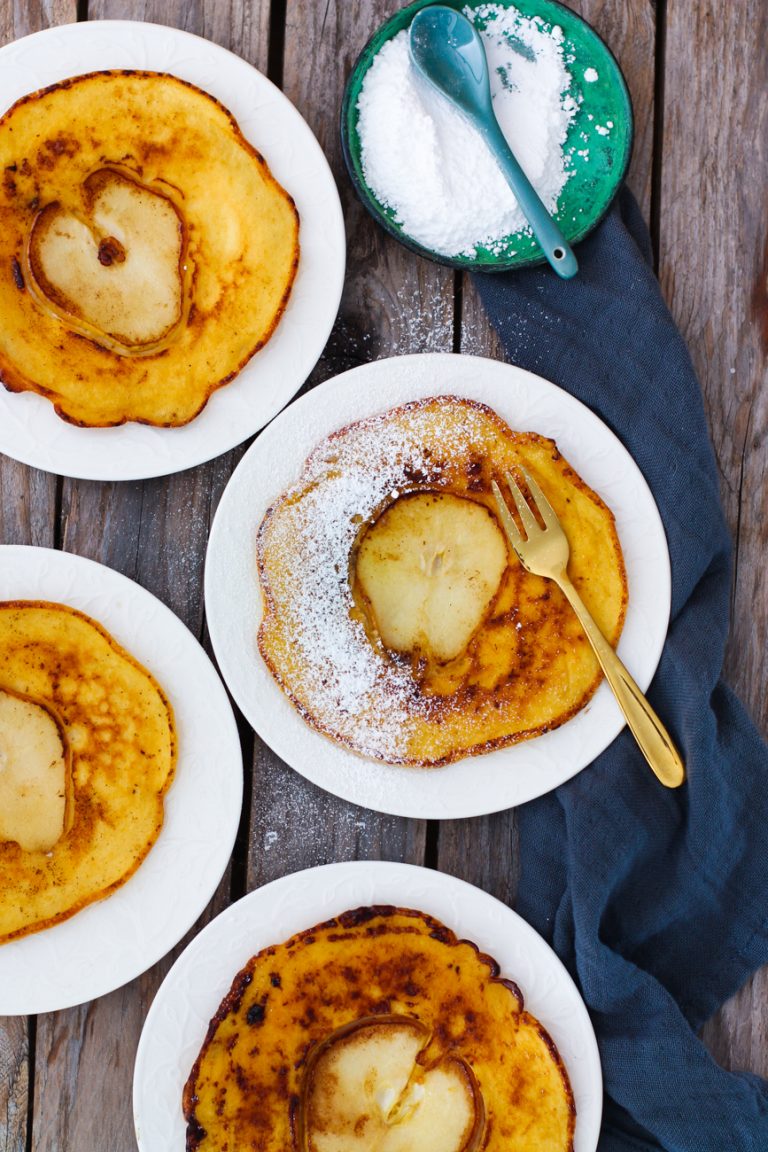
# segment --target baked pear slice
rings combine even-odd
[[[291,196],[276,182],[263,158],[244,137],[232,115],[214,97],[171,75],[138,71],[105,71],[75,77],[20,99],[0,120],[0,379],[10,391],[31,391],[50,398],[60,416],[78,425],[97,427],[134,421],[163,426],[184,425],[199,413],[214,390],[230,381],[271,336],[287,304],[299,261],[299,219]]]
[[[416,492],[396,500],[363,534],[356,554],[355,579],[368,607],[371,621],[387,650],[416,656],[433,662],[446,663],[463,653],[494,600],[508,562],[507,547],[494,515],[478,502],[444,492]]]
[[[373,1147],[379,1152],[407,1152],[416,1146],[424,1152],[474,1152],[481,1147],[486,1122],[482,1096],[469,1064],[454,1057],[426,1068],[417,1061],[430,1040],[430,1032],[418,1019],[404,1016],[382,1016],[356,1021],[332,1034],[310,1054],[303,1082],[298,1115],[298,1145],[302,1152],[366,1152]]]
[[[0,601],[0,875],[0,944],[36,932],[66,919],[118,888],[136,871],[158,837],[164,818],[164,797],[173,780],[178,745],[172,708],[157,681],[94,620],[66,605],[37,601]]]
[[[598,663],[572,609],[554,583],[526,572],[508,546],[497,517],[491,481],[524,468],[543,488],[559,517],[570,543],[569,574],[604,634],[615,646],[622,630],[627,602],[626,574],[613,514],[561,455],[553,441],[533,432],[515,432],[488,406],[452,395],[409,403],[342,428],[320,443],[305,463],[294,485],[269,508],[257,535],[257,561],[264,609],[257,642],[269,670],[305,721],[336,742],[364,756],[389,763],[432,767],[528,739],[564,724],[586,705],[602,679]]]
[[[183,1107],[187,1125],[187,1152],[224,1152],[238,1147],[267,1152],[457,1152],[571,1152],[576,1112],[569,1080],[554,1043],[539,1021],[525,1010],[519,988],[501,976],[496,962],[433,918],[417,910],[376,906],[353,910],[259,952],[237,976],[212,1021],[183,1091]]]
[[[66,738],[59,724],[48,708],[0,688],[0,842],[14,840],[23,851],[44,852],[50,851],[64,833],[68,815],[71,819],[71,774]]]

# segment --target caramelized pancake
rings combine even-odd
[[[132,421],[164,426],[184,425],[198,414],[214,390],[227,383],[269,339],[287,303],[298,264],[298,218],[292,198],[273,178],[264,160],[245,139],[232,115],[211,96],[171,75],[114,70],[76,77],[20,99],[0,120],[0,310],[0,379],[10,391],[33,391],[50,398],[60,416],[80,426],[107,426]]]
[[[158,837],[163,821],[163,801],[175,770],[176,736],[171,706],[153,677],[96,622],[68,606],[36,601],[0,602],[0,802],[3,810],[0,825],[0,943],[34,932],[63,920],[122,885],[138,867]]]
[[[599,665],[572,609],[554,583],[526,572],[508,546],[497,519],[491,481],[524,467],[547,494],[570,541],[570,577],[610,643],[618,643],[628,601],[625,571],[612,513],[566,462],[553,441],[531,432],[513,432],[489,407],[449,395],[415,402],[345,427],[322,442],[306,462],[297,483],[269,509],[258,531],[257,559],[265,612],[258,637],[260,651],[273,676],[307,723],[355,752],[390,763],[434,766],[524,740],[560,726],[585,706],[601,679]]]
[[[238,1148],[256,1148],[264,1152],[393,1152],[417,1147],[442,1152],[571,1152],[576,1111],[568,1078],[553,1042],[539,1022],[525,1010],[519,989],[500,975],[497,963],[434,919],[416,910],[375,907],[352,911],[259,952],[238,975],[210,1025],[205,1042],[186,1083],[183,1098],[188,1152],[222,1152]]]

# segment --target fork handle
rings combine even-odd
[[[653,772],[664,785],[671,788],[680,786],[685,780],[685,766],[667,730],[614,650],[603,635],[567,574],[555,578],[572,606],[588,638],[631,731]]]

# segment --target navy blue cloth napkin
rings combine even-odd
[[[671,627],[649,697],[683,754],[690,780],[680,790],[668,791],[655,780],[626,728],[594,764],[551,794],[521,807],[519,814],[521,865],[518,911],[552,944],[576,980],[592,1018],[600,1048],[606,1096],[600,1152],[768,1152],[768,1085],[756,1076],[722,1071],[698,1040],[696,1031],[768,956],[768,752],[744,710],[720,677],[729,616],[730,543],[719,500],[718,477],[697,380],[682,338],[665,306],[651,266],[649,236],[633,198],[624,190],[609,215],[577,252],[581,272],[565,283],[546,268],[474,279],[510,361],[550,379],[585,403],[616,433],[636,460],[652,490],[666,529],[672,564]]]

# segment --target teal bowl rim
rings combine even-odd
[[[502,272],[544,265],[547,258],[539,251],[511,259],[502,257],[493,262],[482,262],[468,257],[460,258],[443,255],[421,245],[399,229],[390,219],[371,191],[355,161],[350,144],[351,126],[350,108],[353,84],[359,73],[368,70],[376,54],[395,33],[392,26],[422,9],[438,2],[462,11],[468,0],[415,0],[396,12],[373,33],[359,54],[346,81],[341,101],[340,120],[341,147],[346,168],[356,194],[368,212],[383,229],[409,250],[436,263],[463,271]],[[619,88],[624,98],[628,128],[626,143],[617,170],[615,188],[601,213],[569,236],[569,243],[575,245],[588,236],[602,221],[609,212],[629,168],[635,141],[635,128],[632,102],[626,79],[615,55],[589,22],[582,16],[557,0],[546,0],[547,4],[566,13],[568,18],[584,25],[600,44],[615,68]],[[514,8],[514,0],[508,4]]]

